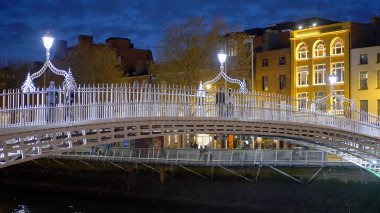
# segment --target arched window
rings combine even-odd
[[[339,38],[334,39],[332,42],[332,55],[339,55],[344,54],[344,43],[342,39],[338,37]]]
[[[314,57],[322,57],[326,56],[326,49],[324,44],[322,40],[320,40],[316,42],[315,43],[313,48],[314,52]]]
[[[298,60],[307,59],[308,55],[307,57],[308,53],[308,45],[307,47],[306,43],[301,43],[298,48],[297,54],[297,58]]]

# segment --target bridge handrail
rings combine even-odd
[[[178,149],[132,148],[108,148],[101,149],[93,147],[93,148],[78,149],[74,151],[53,155],[52,158],[61,158],[83,160],[125,162],[162,164],[171,164],[190,165],[209,166],[213,165],[228,166],[266,165],[285,166],[327,166],[329,165],[340,166],[344,165],[349,166],[353,166],[353,164],[338,158],[329,158],[329,154],[323,151],[315,150],[293,150],[271,149],[249,149],[233,150],[213,149],[203,152],[199,149]]]
[[[162,85],[134,84],[123,85],[106,85],[78,86],[77,90],[69,91],[60,88],[56,90],[55,104],[48,103],[49,98],[47,89],[38,89],[31,93],[23,93],[18,89],[4,91],[0,95],[0,129],[47,125],[51,123],[63,123],[79,121],[136,117],[182,117],[186,118],[201,117],[211,117],[221,119],[225,119],[249,121],[263,120],[306,123],[316,125],[329,126],[339,129],[380,138],[380,118],[371,114],[346,108],[334,113],[310,109],[311,102],[306,102],[302,100],[293,99],[287,96],[257,92],[242,94],[235,91],[230,94],[226,93],[226,103],[216,103],[214,95],[217,91],[206,91],[206,97],[196,97],[197,88]],[[304,103],[299,104],[300,100]]]

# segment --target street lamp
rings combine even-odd
[[[223,63],[225,63],[227,55],[222,51],[221,50],[218,54],[218,58],[220,63],[221,63],[221,69],[223,67]]]
[[[47,33],[42,39],[43,39],[44,46],[46,49],[46,59],[49,60],[50,56],[50,48],[51,48],[54,41],[54,38],[49,35],[51,34]]]
[[[28,92],[34,92],[36,89],[33,83],[34,79],[39,77],[43,74],[45,73],[48,68],[54,73],[58,75],[64,76],[65,79],[63,83],[63,88],[69,90],[74,90],[77,86],[74,77],[73,77],[70,69],[67,71],[58,69],[54,67],[50,60],[50,48],[51,48],[54,41],[54,38],[48,33],[42,38],[43,40],[44,46],[46,49],[46,60],[43,66],[40,70],[35,73],[34,72],[31,76],[29,72],[28,71],[27,77],[21,88],[23,93]]]
[[[331,88],[331,93],[325,97],[316,100],[314,101],[316,102],[312,103],[312,108],[315,109],[315,108],[314,104],[317,104],[321,102],[325,102],[329,100],[330,97],[333,97],[333,110],[336,106],[336,101],[345,101],[349,103],[351,111],[355,109],[355,105],[353,100],[337,95],[334,90],[334,85],[337,81],[337,77],[334,70],[333,74],[328,77],[329,79],[330,84]]]
[[[332,88],[332,92],[334,88],[334,85],[337,81],[337,76],[336,78],[335,74],[329,76],[329,81]]]
[[[228,82],[233,83],[239,84],[240,87],[239,92],[242,93],[247,93],[248,91],[246,87],[246,83],[244,79],[241,82],[240,80],[231,78],[228,76],[227,75],[224,70],[224,64],[226,61],[227,55],[221,50],[218,54],[218,58],[221,65],[220,66],[220,71],[217,76],[213,79],[204,83],[200,82],[197,93],[198,98],[199,97],[205,97],[205,93],[204,88],[205,86],[208,87],[215,83],[222,77]]]
[[[218,54],[218,58],[220,63],[221,63],[220,68],[220,72],[224,72],[225,74],[225,70],[223,64],[225,63],[227,55],[221,50]],[[224,90],[226,91],[227,89],[227,81],[225,80]]]

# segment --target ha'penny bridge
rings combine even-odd
[[[0,168],[41,158],[92,160],[106,160],[119,167],[115,162],[141,163],[153,169],[149,164],[177,165],[191,171],[186,165],[207,166],[217,166],[231,172],[227,167],[235,166],[268,166],[298,181],[300,181],[278,170],[273,166],[336,166],[353,165],[364,169],[380,178],[380,116],[357,110],[349,99],[335,95],[333,89],[330,95],[318,100],[293,99],[287,96],[257,92],[248,92],[244,78],[242,81],[228,77],[224,71],[225,54],[218,54],[221,65],[219,74],[213,79],[200,84],[198,88],[176,86],[143,84],[103,85],[77,85],[71,72],[55,68],[50,60],[50,49],[54,39],[48,36],[43,37],[46,53],[46,62],[38,72],[28,75],[21,89],[3,90],[0,94]],[[303,150],[277,150],[255,149],[233,150],[210,149],[205,152],[193,148],[185,149],[124,149],[112,148],[101,152],[92,150],[96,146],[118,143],[127,140],[186,134],[207,134],[224,135],[229,134],[276,138],[292,143],[297,143],[310,148]],[[50,87],[41,89],[34,86],[33,80],[44,74],[47,69],[64,78],[62,86],[56,87],[52,81]],[[213,91],[207,88],[221,78],[240,86],[239,91]],[[336,101],[349,101],[349,106],[332,107],[320,104],[331,100],[333,95]],[[338,156],[337,160],[330,160],[331,155]]]
[[[242,150],[239,155],[237,150],[214,150],[213,161],[200,162],[199,151],[195,149],[171,151],[163,149],[159,150],[136,150],[111,152],[104,156],[111,158],[152,163],[188,165],[188,164],[230,166],[242,166],[263,164],[276,165],[285,164],[289,166],[304,165],[329,165],[326,155],[331,154],[339,156],[346,162],[352,163],[380,177],[379,157],[380,153],[380,128],[379,117],[348,108],[334,111],[321,111],[313,109],[312,103],[289,98],[285,96],[262,93],[244,93],[235,92],[233,102],[229,104],[217,104],[215,98],[216,92],[205,91],[205,95],[199,97],[199,90],[194,88],[144,84],[140,85],[136,84],[128,85],[115,85],[79,86],[75,89],[68,91],[59,87],[55,92],[57,102],[53,105],[47,104],[49,89],[37,89],[32,92],[23,92],[18,89],[3,91],[0,95],[0,168],[40,158],[64,153],[75,158],[81,149],[80,156],[85,153],[90,160],[100,157],[88,151],[90,147],[129,140],[179,134],[241,134],[282,138],[291,141],[296,141],[312,148],[318,152],[304,152],[303,161],[296,160],[292,153],[285,154],[281,149],[270,155],[253,150]],[[264,161],[259,156],[273,156]]]

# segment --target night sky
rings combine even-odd
[[[126,37],[131,39],[136,48],[151,49],[155,56],[156,48],[167,26],[174,23],[181,22],[195,16],[200,16],[210,21],[215,17],[220,17],[237,30],[242,30],[257,27],[263,27],[277,22],[292,21],[315,16],[340,21],[350,21],[364,23],[369,22],[370,17],[374,15],[380,15],[380,0],[321,0],[317,1],[307,0],[268,0],[264,1],[250,0],[111,0],[0,0],[0,63],[10,59],[33,60],[44,61],[45,53],[41,37],[48,31],[57,39],[68,40],[68,47],[77,44],[77,37],[81,34],[94,36],[94,43],[103,42],[110,37]]]

